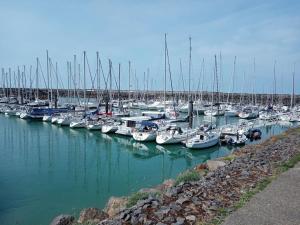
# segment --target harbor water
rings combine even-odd
[[[159,146],[155,143],[137,143],[131,138],[114,135],[105,135],[98,131],[91,132],[85,129],[76,130],[58,126],[43,122],[22,120],[18,118],[0,115],[0,225],[48,225],[54,217],[60,214],[68,214],[77,215],[83,207],[98,207],[103,208],[110,197],[128,195],[142,188],[154,186],[169,178],[173,178],[183,171],[209,159],[220,157],[230,153],[233,150],[223,146],[218,146],[205,150],[189,150],[180,145]],[[277,125],[262,128],[263,139],[281,132],[287,128]],[[231,123],[238,120],[235,118],[231,118]],[[224,123],[223,117],[219,123]]]

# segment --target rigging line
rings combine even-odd
[[[47,86],[46,82],[42,68],[40,61],[39,59],[38,61],[40,68],[40,69],[44,83],[46,88],[49,89],[48,84]]]
[[[50,65],[52,68],[54,72],[55,70],[59,79],[58,80],[58,85],[60,80],[60,86],[63,88],[61,89],[65,89],[62,81],[59,75],[60,75],[57,67],[57,72],[56,69],[54,67],[53,62],[52,64],[52,60],[50,61]]]
[[[115,83],[116,87],[117,90],[119,87],[118,83],[116,79],[115,74],[113,67],[113,64],[111,67],[113,76],[114,78]]]
[[[105,84],[105,91],[107,88],[107,84],[104,73],[101,60],[99,56],[99,62],[100,70],[102,74],[103,79]]]
[[[168,47],[166,43],[166,52],[168,64],[168,68],[170,81],[172,96],[174,108],[175,111],[175,106],[174,104],[175,100],[174,96],[173,85],[171,71],[170,62],[169,58]]]
[[[88,68],[89,73],[92,84],[92,89],[94,89],[94,86],[96,75],[95,76],[93,79],[90,67],[88,60],[87,54],[86,56],[86,61]]]

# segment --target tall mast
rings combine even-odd
[[[48,50],[46,50],[46,55],[47,65],[46,63],[47,67],[47,87],[48,91],[47,89],[47,95],[48,101],[50,101],[49,88],[50,79],[49,78],[49,59]]]
[[[69,104],[70,102],[70,63],[71,62],[67,61],[67,70],[68,78],[67,83],[68,81],[67,85],[68,91],[67,89],[68,99]]]
[[[222,55],[220,50],[219,57],[220,62],[219,65],[219,71],[220,77],[219,75],[220,79],[220,86],[219,99],[221,102],[221,97],[220,99],[221,95],[221,86],[223,83],[223,78],[222,74],[223,76],[222,71]],[[222,94],[222,98],[223,100],[223,96]]]
[[[164,78],[164,107],[166,110],[166,84],[167,68],[167,64],[166,66],[167,62],[167,51],[166,53],[167,49],[167,35],[165,32],[165,47],[164,52],[165,50],[164,54],[165,52],[165,62],[163,63],[165,63],[164,67],[165,65]]]
[[[5,85],[6,87],[5,82],[5,72],[3,67],[2,69],[2,85],[4,97],[6,96],[5,89]]]
[[[74,102],[76,98],[77,85],[76,70],[77,64],[76,60],[76,56],[74,53],[73,60],[73,67],[74,81],[74,91],[73,96],[74,94]]]
[[[83,71],[84,75],[84,81],[83,79],[84,85],[84,99],[85,109],[86,107],[86,51],[84,51],[84,67]]]
[[[215,54],[215,71],[216,85],[217,99],[216,104],[217,102],[218,112],[219,115],[219,105],[220,107],[219,102],[219,96],[218,94],[219,90],[218,77],[217,62],[217,57]]]
[[[56,90],[57,94],[56,92],[57,96],[58,97],[56,97],[58,101],[59,95],[59,87],[58,72],[58,65],[56,61],[55,67],[56,81]]]
[[[128,100],[130,100],[130,98],[131,92],[130,94],[131,88],[131,62],[130,61],[128,62],[129,66],[129,81],[128,86],[129,84],[128,89]]]
[[[40,59],[36,58],[37,63],[36,72],[36,93],[37,91],[36,96],[36,100],[40,99],[39,98],[39,87],[38,89],[39,81],[39,60]]]
[[[110,81],[109,86],[109,100],[112,100],[112,63],[110,59],[109,60],[109,83]]]
[[[273,75],[274,81],[273,85],[274,83],[273,91],[274,89],[273,95],[274,93],[274,97],[272,94],[272,105],[275,103],[276,99],[276,59],[274,62]]]
[[[148,101],[148,94],[149,88],[148,90],[149,79],[150,71],[148,67],[147,70],[147,78],[146,91],[146,104]]]
[[[236,67],[236,57],[235,55],[234,61],[233,76],[232,80],[233,78],[232,85],[232,98],[231,100],[233,103],[234,99],[234,95],[235,81]]]
[[[257,104],[257,100],[256,97],[257,97],[255,92],[256,80],[256,63],[255,58],[254,56],[253,67],[254,72],[253,70],[254,74],[253,79],[253,95],[254,99],[253,100],[253,104],[255,105]]]
[[[17,100],[18,98],[18,103],[20,103],[20,77],[21,79],[20,74],[20,69],[18,65],[18,75],[17,73],[18,77],[18,95]]]
[[[201,92],[201,105],[203,102],[203,94],[204,84],[205,70],[205,62],[203,57],[202,64],[202,77]]]
[[[118,73],[118,83],[119,81],[118,88],[118,98],[119,104],[118,105],[120,110],[121,101],[120,97],[121,99],[120,90],[120,77],[121,65],[119,62]]]
[[[191,43],[191,37],[189,37],[189,77],[188,75],[189,80],[188,95],[188,100],[191,100],[191,92],[190,94],[191,90],[190,86],[191,74],[191,54],[192,50]]]
[[[295,79],[295,62],[294,64],[293,72],[292,79],[292,94],[291,103],[291,107],[294,107],[295,97],[295,89],[294,85]]]
[[[50,85],[49,83],[50,87],[50,96],[51,104],[52,106],[53,96],[53,85],[52,70],[52,66],[51,68],[52,62],[50,57],[49,60],[49,71]]]
[[[96,62],[97,60],[96,65],[96,74],[97,86],[96,84],[97,88],[96,95],[98,103],[100,102],[100,84],[99,77],[100,79],[99,72],[99,53],[97,50],[96,55]]]
[[[11,97],[12,93],[12,89],[11,76],[11,68],[9,68],[9,97]]]

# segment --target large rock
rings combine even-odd
[[[209,171],[214,171],[220,167],[222,167],[226,165],[226,163],[222,161],[216,160],[209,160],[205,163],[207,163],[207,168],[208,166]]]
[[[119,197],[111,197],[108,202],[104,210],[109,216],[110,217],[112,217],[119,213],[121,211],[125,209],[126,207],[127,202],[128,202],[127,198],[123,197],[117,198]]]
[[[108,214],[104,212],[100,209],[96,208],[85,208],[87,209],[83,209],[80,213],[80,216],[78,220],[78,223],[84,223],[89,221],[90,222],[97,223],[107,218],[108,218]]]
[[[51,225],[71,225],[73,222],[75,218],[73,216],[69,215],[60,215],[56,217],[55,217],[50,224]]]

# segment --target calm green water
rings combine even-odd
[[[110,196],[118,196],[127,195],[142,188],[156,185],[168,178],[175,177],[178,173],[206,160],[222,156],[228,154],[231,150],[224,147],[215,147],[209,150],[195,151],[187,150],[180,145],[167,146],[161,147],[154,143],[144,144],[135,143],[132,139],[113,135],[109,136],[96,132],[89,132],[85,130],[73,130],[46,123],[25,121],[17,118],[0,115],[0,225],[20,224],[25,225],[47,225],[58,214],[67,213],[76,215],[84,207],[103,207]],[[263,130],[264,138],[280,132],[285,128],[274,126]]]

